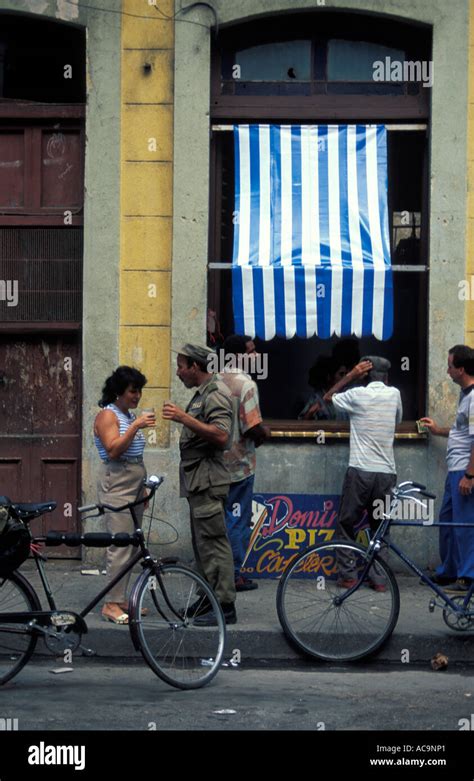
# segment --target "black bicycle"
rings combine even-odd
[[[398,620],[400,604],[399,588],[393,571],[381,555],[383,544],[394,553],[430,588],[441,601],[432,598],[429,605],[430,613],[437,607],[442,607],[445,624],[456,632],[474,629],[474,581],[465,593],[451,597],[427,576],[388,536],[389,527],[393,525],[427,527],[426,523],[394,520],[395,511],[401,500],[408,499],[426,509],[425,505],[416,498],[416,494],[435,499],[434,495],[426,491],[426,487],[413,481],[405,481],[393,489],[389,512],[384,514],[379,527],[366,548],[350,541],[336,540],[306,548],[290,562],[279,582],[277,593],[277,612],[282,627],[290,643],[305,654],[324,661],[337,662],[357,661],[376,653],[390,637]],[[465,523],[430,523],[429,526],[473,526]]]
[[[81,648],[86,656],[95,653],[81,645],[82,636],[88,631],[85,618],[119,580],[140,561],[143,570],[131,588],[128,608],[130,633],[133,644],[156,675],[169,684],[180,689],[199,688],[210,682],[219,670],[224,652],[226,628],[221,606],[209,584],[196,572],[176,559],[154,559],[147,546],[144,533],[136,517],[135,507],[151,500],[164,478],[152,476],[145,483],[149,497],[118,507],[96,504],[77,508],[82,513],[97,512],[86,517],[97,517],[107,511],[130,511],[135,529],[134,534],[85,533],[81,534],[50,532],[44,537],[34,537],[27,525],[31,520],[55,509],[56,502],[32,504],[5,503],[11,517],[28,529],[31,545],[31,554],[35,561],[49,607],[48,611],[43,611],[38,595],[27,579],[18,570],[0,577],[0,685],[12,679],[30,660],[40,637],[49,651],[56,654]],[[41,542],[50,547],[63,544],[101,547],[134,545],[138,550],[116,576],[79,614],[57,608],[44,568],[44,558],[39,549]],[[217,627],[199,627],[193,622],[196,617],[207,611],[210,606],[217,618]]]

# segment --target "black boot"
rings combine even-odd
[[[186,608],[183,608],[180,612],[181,617],[186,618],[196,618],[197,616],[201,616],[211,611],[211,605],[208,599],[204,594],[193,603]]]
[[[198,616],[194,619],[194,625],[199,626],[217,626],[218,624],[217,618],[214,611],[210,610],[206,613]],[[237,621],[237,616],[234,603],[222,603],[221,605],[226,625],[227,624],[235,624]]]

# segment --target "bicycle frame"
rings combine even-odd
[[[135,530],[134,534],[140,549],[135,554],[91,601],[78,615],[69,610],[61,612],[67,612],[77,616],[79,628],[82,633],[87,632],[87,626],[83,620],[114,586],[141,561],[143,566],[150,569],[156,564],[145,542],[145,537],[137,518],[134,507],[146,502],[149,497],[145,497],[141,500],[137,501],[133,507],[126,505],[112,509],[117,512],[127,509],[131,514]],[[30,621],[37,621],[41,624],[50,624],[51,617],[58,609],[45,571],[44,558],[34,550],[33,555],[50,611],[44,611],[9,613],[0,614],[0,632],[2,631],[1,624],[24,623],[26,618]],[[163,594],[168,607],[175,612],[170,604],[157,567],[156,574]],[[41,542],[47,539],[42,537],[32,537],[32,542]],[[26,630],[17,630],[21,633]]]
[[[30,530],[31,550],[50,609],[44,612],[35,589],[21,573],[13,572],[0,579],[0,599],[2,606],[13,608],[11,612],[0,612],[0,685],[14,677],[31,659],[39,638],[43,638],[46,648],[53,653],[81,649],[86,656],[94,656],[94,651],[81,644],[82,635],[88,631],[84,617],[140,562],[142,570],[132,586],[128,602],[128,618],[117,623],[127,623],[133,645],[154,673],[165,682],[180,689],[201,688],[219,672],[225,648],[225,618],[219,602],[210,585],[194,569],[179,563],[177,557],[153,558],[148,547],[147,538],[137,517],[137,506],[152,500],[163,478],[152,475],[143,485],[149,489],[149,495],[119,507],[99,503],[78,508],[81,513],[94,512],[94,518],[107,512],[131,512],[134,530],[132,534],[69,534],[65,532],[34,538]],[[36,542],[57,545],[70,543],[104,547],[133,545],[139,548],[136,552],[130,551],[130,557],[120,570],[79,613],[66,609],[58,610],[44,567],[45,558]],[[55,502],[32,504],[11,504],[11,511],[17,513],[25,523],[54,508]],[[211,613],[211,621],[204,624],[210,628],[202,633],[199,620],[201,614]]]
[[[394,552],[414,573],[420,577],[422,581],[432,589],[436,594],[440,598],[452,609],[456,612],[462,612],[462,608],[466,608],[474,591],[474,580],[467,592],[462,606],[454,602],[444,590],[430,579],[394,542],[386,542],[388,548]],[[468,611],[468,615],[474,615],[474,610]],[[453,526],[455,524],[441,524]],[[400,523],[396,525],[404,525],[406,524]]]
[[[369,572],[376,554],[384,544],[403,561],[406,566],[410,569],[455,612],[464,613],[469,617],[474,616],[474,609],[465,611],[474,592],[474,580],[466,593],[462,604],[454,602],[444,590],[434,582],[391,540],[386,538],[390,526],[414,526],[420,528],[426,528],[426,524],[422,524],[414,522],[401,522],[392,520],[391,516],[396,507],[400,495],[398,494],[392,497],[389,514],[384,514],[383,519],[369,543],[368,549],[369,553],[367,562],[357,583],[336,599],[337,604],[341,604],[353,593],[357,590]],[[460,523],[438,523],[429,523],[430,527],[472,527],[472,524]],[[418,500],[413,497],[401,494],[402,498],[409,498],[421,504]]]

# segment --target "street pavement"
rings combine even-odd
[[[308,752],[326,753],[342,769],[344,760],[348,760],[347,740],[341,741],[342,753],[328,751],[328,740],[317,740],[327,732],[343,730],[410,731],[443,731],[442,741],[420,734],[417,743],[446,743],[446,732],[456,732],[467,739],[472,757],[472,740],[474,693],[473,679],[470,670],[458,668],[437,672],[414,665],[363,665],[338,667],[309,665],[296,669],[222,669],[209,685],[197,690],[182,691],[169,686],[154,675],[144,662],[102,661],[78,658],[68,675],[52,675],[50,662],[37,661],[29,664],[11,681],[1,688],[1,717],[18,720],[18,730],[69,731],[69,742],[74,742],[75,730],[133,730],[150,732],[148,749],[166,750],[167,744],[157,735],[153,741],[153,733],[169,730],[269,731],[286,730],[299,732],[292,739],[304,744],[303,731],[311,730]],[[286,739],[276,735],[272,748],[275,758],[287,750]],[[179,761],[195,754],[187,741]],[[399,742],[407,743],[407,734],[400,732]],[[52,734],[40,738],[55,743]],[[363,750],[365,739],[360,738],[359,751]],[[459,774],[452,769],[451,778],[459,779]],[[4,748],[9,748],[10,731]],[[127,740],[118,745],[127,747]]]
[[[434,594],[429,588],[420,585],[417,578],[406,575],[397,575],[401,598],[400,616],[392,637],[375,658],[376,662],[408,662],[426,665],[430,669],[430,660],[437,652],[447,656],[449,664],[474,663],[474,630],[467,632],[455,632],[446,626],[442,617],[442,609],[436,608],[433,613],[429,611],[429,603]],[[302,658],[288,643],[279,624],[276,608],[276,596],[278,580],[258,580],[259,590],[237,594],[237,624],[228,627],[226,657],[239,659],[243,666],[250,666],[261,661],[295,663],[301,662]],[[81,570],[85,568],[81,562],[72,560],[48,560],[46,571],[54,593],[58,608],[81,611],[106,584],[105,575],[82,575]],[[84,645],[94,650],[99,658],[131,658],[140,656],[133,647],[127,627],[114,625],[100,620],[100,603],[86,619],[89,631],[82,641]],[[48,609],[34,561],[27,561],[20,570],[34,585],[45,609]],[[36,653],[41,655],[43,646],[39,644]]]

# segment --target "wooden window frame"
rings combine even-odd
[[[405,94],[400,96],[368,95],[333,95],[315,94],[304,96],[249,96],[221,94],[222,49],[214,45],[211,56],[211,104],[210,108],[211,126],[233,125],[235,120],[241,123],[326,124],[371,123],[406,126],[416,124],[426,128],[427,138],[429,134],[430,110],[429,90],[421,89],[418,95]],[[428,334],[427,297],[429,276],[428,251],[429,221],[429,183],[427,154],[424,155],[423,166],[420,255],[423,261],[416,273],[423,273],[425,284],[420,284],[419,307],[426,325],[424,333],[417,334],[420,360],[418,376],[425,379],[418,380],[416,388],[418,408],[424,409],[426,402],[426,350]],[[220,225],[218,208],[222,193],[220,147],[215,143],[212,131],[210,147],[209,270],[209,290],[213,299],[219,301],[219,287],[212,274],[213,267],[224,265],[220,256]],[[338,421],[301,421],[290,419],[266,419],[265,423],[272,429],[272,436],[278,438],[316,438],[321,430],[329,440],[347,440],[349,436],[349,423]],[[403,421],[396,429],[396,439],[426,440],[427,434],[418,434],[415,421]],[[264,36],[255,26],[245,34],[246,45],[270,42],[268,21]],[[404,47],[410,57],[416,59],[416,26],[403,25],[408,37],[404,41]],[[236,45],[242,40],[243,30],[249,25],[238,25],[227,36],[228,46]],[[378,42],[395,42],[396,29],[392,25],[389,37],[382,37]],[[424,50],[420,56],[430,56],[425,41]],[[289,30],[285,37],[288,41],[292,34]],[[375,23],[372,40],[377,32]],[[415,272],[407,267],[406,273]],[[338,32],[337,37],[345,37]]]
[[[27,169],[24,175],[31,185],[29,192],[33,194],[33,202],[20,207],[0,207],[0,226],[64,226],[64,207],[40,206],[40,196],[41,146],[37,141],[37,136],[44,130],[73,130],[79,132],[81,148],[84,149],[85,131],[84,120],[86,107],[77,105],[51,104],[46,105],[6,104],[0,103],[0,127],[15,130],[23,130],[25,134],[25,145],[26,149],[25,162]],[[72,209],[71,226],[84,225],[84,203],[78,208]],[[82,192],[84,184],[84,170],[82,167],[81,176]],[[58,128],[58,118],[61,124]]]

